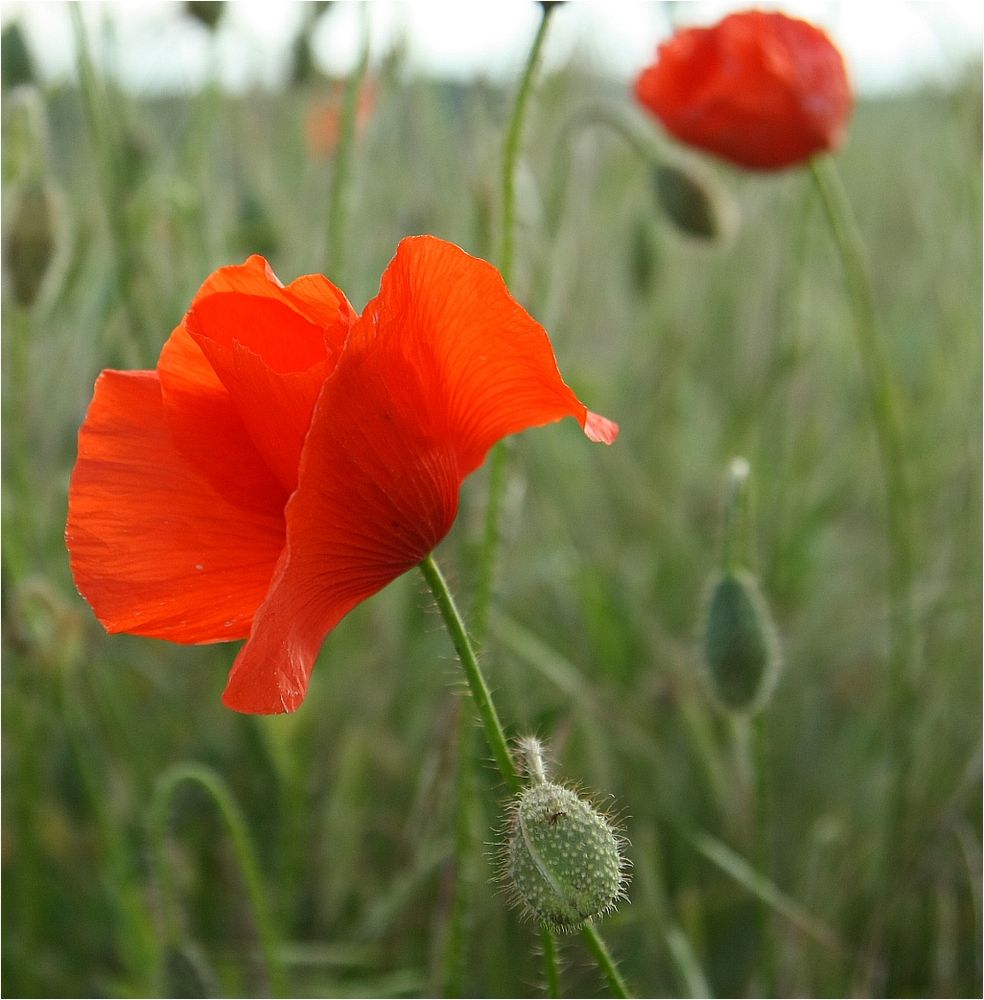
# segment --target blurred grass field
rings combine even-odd
[[[880,320],[901,391],[916,527],[919,658],[904,817],[887,835],[897,858],[887,885],[877,863],[889,812],[884,494],[840,266],[806,171],[759,177],[701,162],[739,220],[726,239],[703,242],[676,232],[654,203],[651,165],[604,125],[582,129],[567,152],[559,139],[570,117],[599,104],[644,122],[624,92],[570,68],[543,79],[532,104],[520,170],[516,295],[550,332],[563,374],[591,408],[622,423],[613,448],[590,447],[569,421],[516,439],[505,543],[485,665],[510,735],[535,732],[550,742],[557,772],[624,810],[634,872],[630,898],[600,929],[638,996],[979,996],[981,992],[981,96],[978,70],[961,86],[860,103],[838,161],[867,247]],[[537,937],[489,882],[502,790],[485,766],[476,813],[456,813],[459,715],[471,712],[449,644],[418,576],[411,573],[354,611],[326,641],[305,705],[292,717],[238,717],[219,703],[234,647],[188,647],[104,634],[72,584],[62,533],[77,431],[101,368],[154,366],[159,349],[209,271],[261,251],[283,281],[323,269],[361,310],[402,235],[430,232],[494,261],[498,242],[498,162],[509,93],[479,81],[459,87],[405,75],[397,52],[380,66],[374,111],[355,147],[344,259],[326,262],[331,164],[305,146],[305,116],[328,82],[233,97],[213,87],[185,98],[132,99],[97,78],[108,128],[95,136],[76,88],[8,90],[3,97],[3,229],[8,249],[25,197],[53,197],[53,255],[30,305],[14,287],[16,263],[5,255],[3,299],[3,996],[267,995],[256,917],[230,834],[202,788],[182,784],[169,806],[164,851],[178,913],[176,935],[161,932],[167,906],[153,831],[155,789],[173,767],[194,763],[225,781],[254,841],[289,996],[538,996]],[[751,462],[753,561],[782,638],[784,671],[762,723],[760,836],[752,837],[730,727],[708,695],[697,642],[707,584],[719,561],[727,463],[738,454]],[[485,494],[483,470],[465,484],[458,523],[437,553],[466,609],[472,597]],[[605,993],[578,937],[562,940],[566,996]],[[463,943],[450,946],[455,875],[463,879]],[[693,159],[651,130],[653,144],[676,163]],[[455,841],[475,847],[456,863]]]

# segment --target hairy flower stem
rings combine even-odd
[[[358,62],[347,80],[341,111],[339,138],[335,156],[329,198],[328,231],[328,265],[325,272],[332,274],[334,281],[341,287],[345,286],[344,266],[347,262],[345,253],[351,167],[354,147],[359,95],[368,69],[370,42],[368,6],[362,5],[362,38]]]
[[[473,646],[445,579],[432,555],[428,555],[420,564],[420,568],[434,597],[461,663],[474,701],[479,712],[487,743],[510,794],[516,794],[522,789],[522,783],[509,750],[505,735]]]
[[[179,764],[167,770],[158,781],[151,804],[150,830],[161,886],[166,921],[165,932],[169,937],[175,934],[176,918],[165,847],[169,806],[177,789],[184,783],[197,784],[207,792],[214,802],[228,829],[236,857],[239,863],[247,893],[251,902],[271,995],[275,997],[287,995],[281,962],[278,953],[278,937],[259,865],[246,822],[231,791],[219,775],[211,769],[197,764]]]
[[[515,215],[515,177],[523,125],[553,8],[547,5],[544,9],[519,85],[507,127],[503,151],[501,179],[502,225],[499,270],[507,287],[511,286],[513,275]],[[505,439],[494,446],[490,458],[489,483],[483,540],[479,560],[479,576],[474,606],[475,637],[480,648],[484,642],[494,587],[496,559],[501,532],[501,520],[504,497],[507,483],[510,447]]]
[[[556,942],[552,931],[545,925],[541,924],[540,929],[541,946],[543,953],[547,996],[553,1000],[561,996]]]
[[[906,784],[910,771],[910,720],[915,699],[916,634],[912,594],[914,567],[911,499],[907,475],[907,463],[894,378],[877,325],[873,295],[866,267],[864,247],[851,206],[832,159],[818,157],[811,162],[811,172],[841,260],[854,315],[854,330],[860,355],[883,474],[887,508],[888,584],[891,614],[888,739],[893,780],[889,816],[885,824],[886,842],[881,861],[886,879],[891,869],[892,844],[904,841],[904,821],[906,814]]]
[[[420,569],[437,604],[465,673],[471,694],[479,711],[486,740],[510,795],[516,795],[523,789],[522,781],[509,750],[505,735],[472,643],[443,575],[431,553],[420,564]],[[600,970],[608,981],[613,994],[618,997],[629,997],[628,992],[602,940],[592,925],[585,925],[581,932],[595,958]],[[542,927],[541,932],[548,988],[553,989],[560,983],[556,960],[556,947],[551,930]]]
[[[631,996],[625,983],[608,951],[604,942],[593,925],[587,924],[581,929],[581,935],[595,959],[599,969],[607,980],[610,990],[615,997],[625,1000]]]

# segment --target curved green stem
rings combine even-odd
[[[273,996],[286,996],[282,966],[278,956],[278,939],[260,869],[245,820],[229,788],[219,775],[209,768],[195,764],[179,764],[164,772],[157,784],[151,804],[150,819],[151,838],[161,884],[167,935],[173,937],[177,924],[176,909],[169,880],[165,849],[169,806],[178,787],[187,782],[199,785],[211,796],[229,831],[233,846],[253,909],[261,948],[264,956],[270,990]]]
[[[854,331],[859,351],[884,480],[887,510],[887,538],[889,554],[888,583],[891,612],[891,637],[888,727],[894,779],[890,818],[887,824],[887,838],[899,839],[905,816],[906,783],[909,772],[909,719],[915,694],[916,635],[912,595],[914,567],[912,524],[912,505],[907,475],[907,460],[901,428],[898,400],[891,367],[879,333],[872,290],[866,267],[864,246],[851,206],[833,161],[829,157],[811,161],[812,175],[841,260],[854,315]]]
[[[540,60],[553,8],[545,7],[520,82],[507,128],[503,153],[501,182],[502,186],[502,243],[499,261],[500,270],[507,287],[512,282],[515,213],[515,176],[522,130],[535,76]]]
[[[450,591],[444,578],[432,555],[428,555],[419,565],[438,606],[466,676],[470,691],[480,714],[486,739],[502,777],[510,793],[515,794],[521,790],[522,784],[509,750],[505,735],[474,649]]]

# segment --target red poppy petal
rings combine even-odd
[[[94,397],[79,435],[79,456],[71,479],[66,537],[76,584],[108,631],[133,633],[183,643],[201,643],[240,638],[248,632],[254,612],[264,596],[284,541],[283,518],[234,505],[212,488],[171,442],[157,372],[105,372],[97,380]]]
[[[322,392],[303,451],[298,487],[287,506],[287,546],[266,600],[256,614],[250,638],[235,662],[224,697],[225,704],[240,711],[265,713],[291,711],[302,702],[322,640],[350,609],[420,562],[448,532],[455,517],[461,480],[480,463],[490,445],[508,432],[574,415],[592,440],[613,441],[616,425],[587,411],[561,379],[545,332],[511,299],[495,269],[453,246],[426,236],[404,241],[383,279],[381,290],[353,329],[340,362]]]
[[[312,667],[324,637],[350,609],[420,562],[446,534],[454,520],[461,477],[454,450],[428,396],[431,391],[411,369],[397,367],[376,353],[366,351],[344,356],[319,401],[303,455],[299,485],[287,507],[288,545],[266,600],[257,613],[251,635],[234,666],[223,701],[239,711],[264,713],[291,711],[302,702]]]
[[[206,281],[185,318],[184,325],[232,399],[236,411],[261,456],[288,493],[296,486],[300,451],[322,383],[335,364],[355,315],[343,294],[321,276],[303,277],[284,289],[262,257],[253,257],[244,266],[223,268]]]
[[[214,489],[233,505],[281,517],[290,491],[276,477],[258,451],[236,410],[229,392],[218,379],[205,356],[184,327],[180,326],[174,331],[162,350],[158,363],[158,370],[167,422],[175,446]]]
[[[368,305],[363,315],[375,318],[373,328],[360,324],[351,336],[371,336],[390,350],[398,351],[424,372],[434,398],[443,398],[450,433],[457,449],[463,478],[481,464],[489,448],[505,435],[573,416],[592,439],[611,443],[618,431],[615,424],[590,413],[561,377],[547,333],[511,296],[498,271],[485,261],[472,257],[457,246],[429,235],[404,239],[383,276],[379,296]]]
[[[325,358],[323,339],[319,331],[328,331],[328,347],[340,350],[349,329],[358,317],[343,292],[321,275],[304,275],[284,287],[262,255],[253,255],[244,264],[220,268],[207,278],[193,300],[191,308],[195,309],[212,296],[231,294],[233,299],[224,299],[226,309],[239,313],[237,324],[231,318],[220,331],[209,331],[212,339],[221,340],[223,331],[259,355],[276,371],[297,371]],[[306,330],[300,323],[291,329],[292,336],[288,338],[274,327],[256,325],[249,307],[253,297],[284,305],[310,326]]]

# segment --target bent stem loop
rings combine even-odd
[[[504,732],[473,646],[444,577],[431,553],[418,565],[437,604],[465,673],[471,694],[479,711],[486,740],[510,794],[516,796],[522,789],[522,781],[509,750]],[[630,996],[602,940],[593,926],[587,924],[581,932],[615,996],[624,998]],[[547,927],[541,926],[541,941],[543,946],[547,984],[552,996],[559,992],[559,977],[556,961],[556,947],[552,933]]]
[[[166,934],[170,941],[176,932],[177,917],[167,859],[166,845],[168,810],[178,788],[184,783],[197,784],[207,792],[214,802],[227,827],[253,910],[260,946],[263,954],[271,996],[287,996],[278,949],[278,938],[260,868],[245,820],[230,789],[218,774],[211,769],[198,764],[179,764],[165,771],[157,783],[150,806],[150,836],[163,898]]]
[[[888,838],[895,838],[904,818],[909,753],[908,720],[915,695],[915,627],[912,595],[913,575],[912,508],[897,395],[891,368],[878,328],[873,295],[866,267],[864,245],[848,198],[833,161],[828,157],[811,160],[811,172],[841,260],[854,315],[854,327],[883,473],[887,507],[888,583],[891,614],[889,697],[889,734],[894,778],[892,818],[887,824]]]

